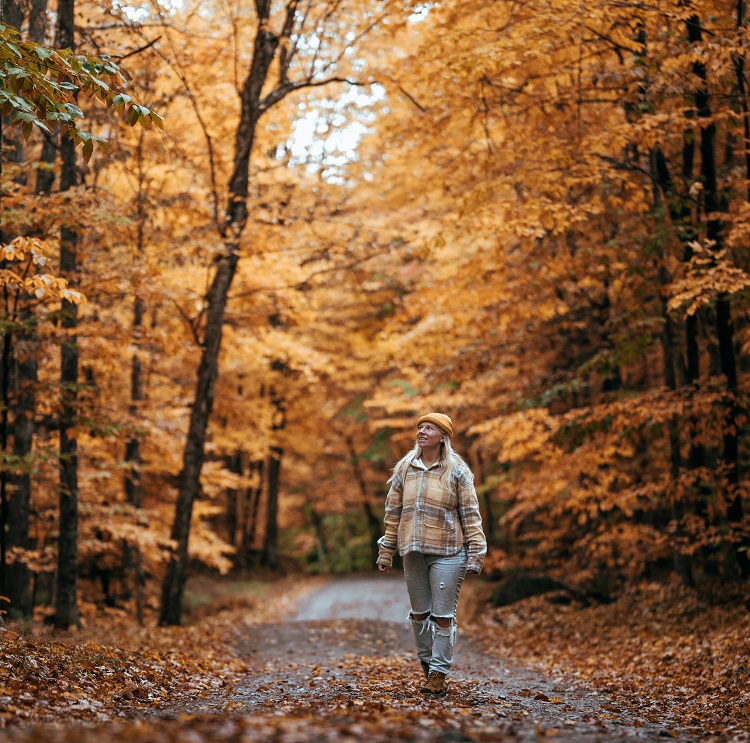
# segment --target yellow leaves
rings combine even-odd
[[[0,249],[3,260],[10,262],[15,261],[19,263],[18,270],[4,268],[0,269],[0,286],[10,287],[40,299],[51,300],[64,300],[76,304],[84,303],[86,299],[82,292],[69,288],[66,279],[46,274],[36,274],[33,267],[46,265],[47,259],[45,253],[48,249],[46,243],[36,238],[18,237]]]
[[[12,260],[23,261],[29,256],[33,264],[43,266],[47,260],[44,254],[48,247],[42,240],[35,238],[21,237],[17,237],[10,243],[2,247],[2,259],[10,261]]]
[[[225,574],[234,567],[230,557],[235,551],[234,547],[226,543],[209,525],[208,519],[222,513],[222,509],[204,501],[198,501],[194,504],[189,547],[189,554],[192,559],[198,560],[207,566],[216,569],[220,574]]]
[[[685,277],[671,285],[668,306],[669,311],[683,310],[686,317],[692,315],[702,307],[719,298],[728,298],[750,287],[750,274],[734,264],[727,248],[718,251],[714,242],[701,243],[694,242],[690,244],[693,254],[687,266]]]
[[[225,495],[227,489],[237,490],[258,487],[260,479],[257,473],[247,476],[234,473],[227,469],[221,461],[209,461],[204,464],[201,475],[201,483],[204,494],[207,498],[217,500]],[[241,439],[247,436],[247,433],[240,433],[237,449],[241,449]]]
[[[498,459],[502,461],[521,461],[530,457],[535,457],[543,453],[553,456],[550,439],[560,424],[543,408],[533,408],[490,420],[473,426],[470,430],[470,434],[480,436],[480,446],[498,450]]]

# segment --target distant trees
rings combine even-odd
[[[372,400],[388,415],[416,412],[415,401],[435,400],[469,424],[474,447],[496,464],[488,470],[504,515],[505,548],[495,553],[498,568],[511,560],[614,590],[623,582],[675,567],[687,583],[717,573],[729,580],[748,577],[746,400],[747,268],[746,252],[748,123],[744,58],[747,43],[745,9],[712,2],[656,9],[611,3],[602,5],[514,3],[443,5],[424,21],[425,42],[399,70],[404,96],[390,134],[404,149],[389,153],[389,204],[404,203],[400,214],[428,213],[442,224],[428,246],[431,260],[389,325],[382,347],[397,365]],[[395,399],[387,384],[407,378],[417,393]],[[407,165],[417,151],[424,166],[415,178]]]

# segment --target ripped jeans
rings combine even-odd
[[[412,622],[419,659],[432,670],[447,674],[451,667],[457,630],[456,619],[456,610],[461,586],[465,576],[467,560],[466,547],[453,556],[430,555],[417,552],[406,553],[403,557],[403,565],[411,606],[409,618]],[[450,618],[451,626],[447,628],[438,627],[434,618]],[[429,614],[424,620],[414,620],[413,615]]]

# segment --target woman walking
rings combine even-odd
[[[378,570],[389,571],[396,549],[402,555],[405,577],[411,605],[410,619],[414,630],[417,652],[426,680],[421,692],[441,697],[448,692],[447,675],[451,668],[457,629],[456,610],[461,586],[466,573],[479,574],[486,554],[486,543],[472,473],[465,461],[452,448],[453,425],[449,416],[441,413],[430,413],[418,418],[416,446],[396,464],[391,478],[385,513],[385,534],[379,541]]]

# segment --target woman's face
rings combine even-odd
[[[438,446],[443,439],[444,434],[438,427],[431,423],[427,422],[419,424],[417,432],[417,444],[423,449]]]

